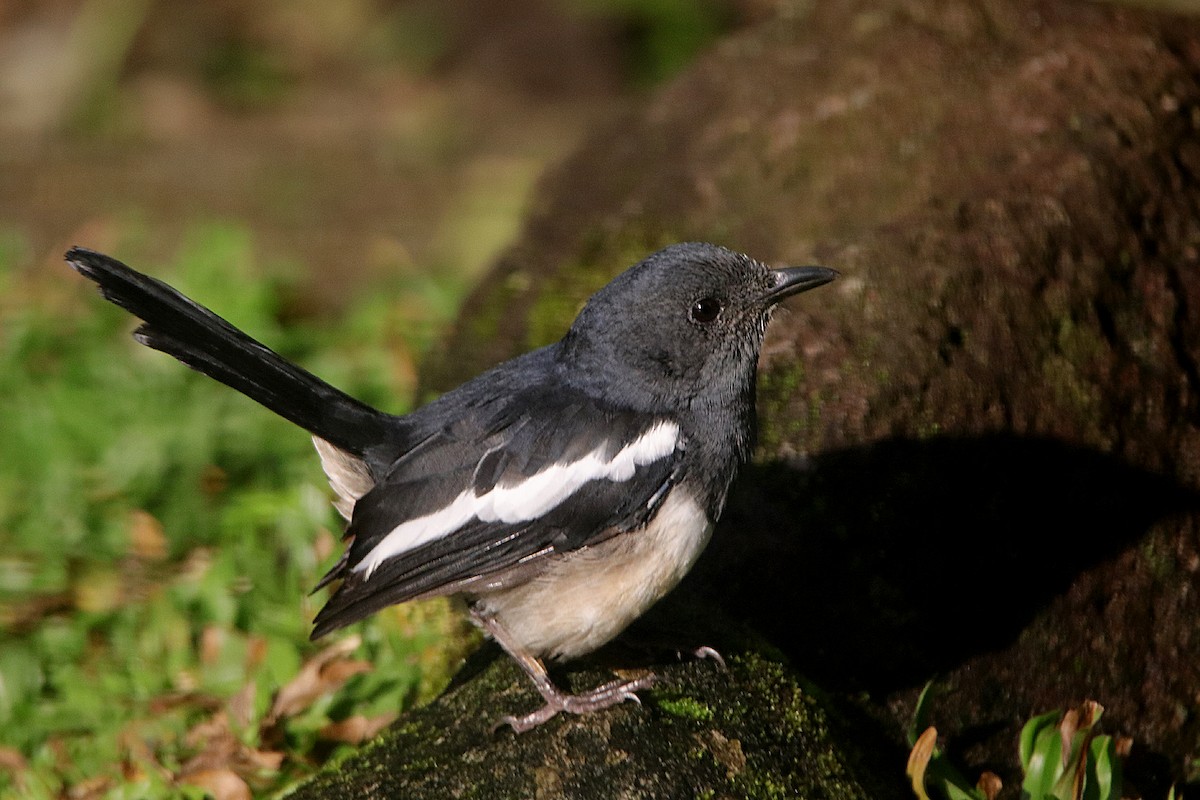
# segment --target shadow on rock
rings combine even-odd
[[[802,672],[828,688],[883,693],[919,684],[979,653],[1006,646],[1052,598],[1066,590],[1080,573],[1135,544],[1155,522],[1183,510],[1200,508],[1200,494],[1162,476],[1139,470],[1101,453],[1046,440],[994,435],[982,437],[892,441],[823,454],[802,465],[771,464],[749,467],[739,480],[712,544],[687,586],[706,594],[768,636]]]

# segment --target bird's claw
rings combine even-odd
[[[508,715],[501,718],[491,729],[494,733],[506,724],[517,733],[523,733],[540,725],[562,712],[579,715],[601,710],[628,701],[643,705],[636,692],[653,686],[657,679],[652,673],[629,681],[614,681],[582,694],[574,695],[558,692],[546,695],[546,705],[528,714],[520,716]]]
[[[724,670],[728,668],[724,659],[720,653],[714,648],[707,646],[702,646],[693,651],[693,656],[698,659],[711,660],[718,664],[720,668]]]

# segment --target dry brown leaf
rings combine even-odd
[[[1127,758],[1130,754],[1134,743],[1132,737],[1122,736],[1117,736],[1114,741],[1114,747],[1116,755],[1123,758]]]
[[[113,787],[114,780],[108,776],[94,776],[71,786],[65,794],[70,800],[101,800]]]
[[[192,691],[176,691],[155,697],[150,700],[149,708],[152,714],[158,715],[180,708],[191,708],[209,711],[214,711],[220,708],[221,700],[213,695]]]
[[[353,744],[357,744],[372,738],[384,728],[391,724],[399,715],[395,713],[386,713],[372,718],[368,718],[362,715],[353,715],[339,722],[329,724],[320,729],[319,736],[325,740]]]
[[[226,488],[228,484],[228,477],[225,471],[214,465],[209,465],[204,468],[199,481],[200,489],[204,494],[210,497],[214,497],[222,493]]]
[[[1093,700],[1087,699],[1082,702],[1079,709],[1080,723],[1080,727],[1090,727],[1095,725],[1099,720],[1104,710],[1103,706]]]
[[[23,792],[26,784],[25,775],[28,770],[28,763],[21,753],[13,747],[0,746],[0,772],[8,773],[15,788]]]
[[[250,726],[254,720],[255,702],[257,687],[255,681],[248,681],[235,695],[231,697],[227,705],[228,711],[234,725],[244,729]]]
[[[238,755],[239,772],[277,772],[280,768],[285,757],[284,752],[261,750],[250,748],[244,748]]]
[[[180,566],[177,573],[179,580],[186,582],[200,581],[210,568],[214,561],[212,548],[200,547],[188,552]]]
[[[199,645],[199,657],[201,664],[212,665],[218,663],[225,641],[225,632],[218,626],[212,624],[205,626],[201,634]]]
[[[110,568],[92,565],[73,578],[71,589],[74,597],[74,606],[79,610],[91,613],[104,613],[118,608],[124,603],[126,584],[124,577],[118,572]]]
[[[320,673],[321,677],[328,687],[325,691],[332,691],[355,675],[366,673],[372,671],[373,667],[372,662],[361,660],[340,660],[329,663]]]
[[[48,616],[69,612],[74,609],[75,597],[72,591],[35,595],[29,599],[0,606],[0,628],[6,628],[13,633],[21,633],[36,627]]]
[[[227,740],[236,740],[230,729],[227,713],[223,710],[219,710],[210,717],[192,726],[185,735],[184,740],[188,747],[202,750],[209,749],[214,742],[223,742]]]
[[[230,715],[222,710],[192,727],[185,736],[185,745],[198,751],[184,763],[179,772],[180,781],[195,783],[190,776],[226,773],[235,774],[244,778],[259,775],[264,772],[277,772],[285,757],[284,753],[255,749],[242,742],[230,727]],[[239,694],[247,694],[245,688]]]
[[[252,796],[250,789],[246,781],[230,769],[207,769],[183,774],[178,778],[177,782],[199,787],[209,794],[216,800],[251,800]]]
[[[976,786],[984,795],[987,800],[995,800],[1004,785],[1001,780],[996,774],[986,771],[981,774]]]
[[[361,636],[352,635],[331,645],[317,654],[303,665],[295,677],[278,690],[270,711],[263,722],[264,728],[269,728],[281,719],[299,713],[307,708],[318,698],[337,689],[350,677],[370,669],[370,663],[346,661],[346,657],[361,645]]]
[[[162,561],[168,556],[168,542],[161,524],[154,516],[143,510],[137,509],[131,512],[129,530],[129,554],[135,558],[144,561]]]
[[[20,772],[27,769],[28,765],[22,754],[14,748],[5,746],[0,746],[0,768],[12,773]]]
[[[130,723],[123,728],[118,739],[121,752],[121,766],[122,776],[127,783],[139,780],[144,776],[147,769],[151,769],[167,780],[171,780],[171,772],[163,766],[156,755],[139,730],[137,723]]]
[[[256,671],[265,661],[268,650],[268,644],[267,639],[263,636],[253,635],[247,638],[247,650],[245,660],[245,670],[248,675]]]
[[[317,563],[323,563],[328,557],[332,555],[338,544],[338,539],[326,528],[322,527],[318,532],[313,542],[313,550]]]
[[[929,800],[925,787],[925,773],[936,746],[937,736],[937,729],[930,726],[918,738],[910,753],[906,770],[911,780],[913,790],[920,800]]]

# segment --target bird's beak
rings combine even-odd
[[[807,266],[803,267],[791,267],[770,271],[772,285],[763,298],[768,305],[772,305],[787,297],[827,284],[839,276],[838,272],[832,269],[818,266]]]

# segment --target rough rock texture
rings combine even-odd
[[[329,769],[288,796],[293,800],[347,800],[351,798],[570,798],[608,800],[647,798],[788,797],[876,800],[905,797],[904,786],[898,772],[888,779],[885,764],[902,763],[902,755],[889,751],[878,738],[864,742],[860,723],[851,739],[848,719],[829,711],[825,703],[778,662],[735,649],[726,670],[711,662],[691,662],[657,670],[664,680],[660,687],[644,693],[643,707],[629,705],[587,718],[561,718],[518,737],[507,729],[490,732],[497,715],[533,707],[537,696],[507,657],[491,658],[478,675],[471,667],[448,692],[431,705],[409,714],[386,734],[337,768]],[[569,674],[583,686],[611,679],[611,674],[593,669]]]
[[[469,301],[455,335],[426,371],[427,390],[442,390],[498,360],[559,337],[583,298],[622,268],[663,243],[694,238],[717,241],[775,262],[825,262],[845,273],[836,286],[799,299],[777,319],[762,358],[760,460],[744,477],[693,585],[766,632],[800,669],[828,688],[869,697],[869,706],[903,723],[923,682],[943,678],[933,717],[964,767],[999,769],[1012,792],[1016,725],[1030,714],[1092,698],[1106,705],[1105,727],[1135,737],[1129,774],[1149,796],[1200,771],[1200,291],[1200,21],[1085,3],[1040,0],[828,0],[785,5],[778,18],[725,42],[631,116],[614,122],[544,182],[523,236]]]

